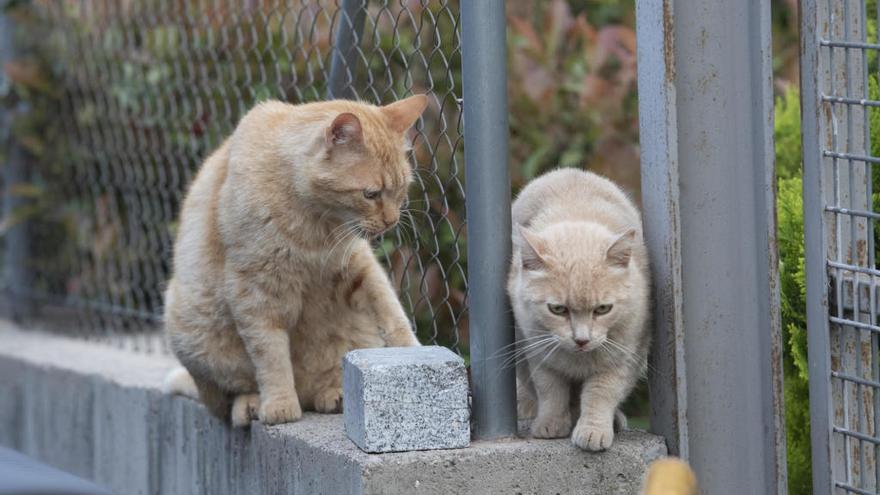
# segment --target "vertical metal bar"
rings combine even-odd
[[[506,48],[506,20],[503,0],[464,0],[461,4],[462,50],[466,178],[466,196],[470,329],[470,345],[474,402],[475,438],[494,438],[516,434],[516,403],[514,369],[501,367],[500,351],[513,342],[514,336],[509,305],[505,291],[506,279],[511,250],[510,181],[508,166],[508,131]]]
[[[654,333],[650,358],[653,372],[649,374],[650,403],[652,412],[651,425],[653,431],[665,437],[670,453],[688,459],[687,404],[687,376],[685,370],[684,328],[682,317],[682,295],[678,164],[674,40],[671,23],[672,0],[642,0],[636,3],[638,48],[638,87],[640,118],[641,166],[641,187],[644,229],[654,280]]]
[[[9,296],[7,301],[9,316],[17,319],[28,315],[33,310],[25,292],[31,287],[32,274],[28,262],[30,250],[29,239],[29,224],[19,219],[4,235],[3,270],[2,279],[3,289]],[[11,134],[13,111],[5,110],[2,116],[2,142],[6,143],[8,152],[7,159],[3,167],[2,180],[3,190],[3,218],[10,219],[20,216],[20,209],[28,205],[28,200],[16,192],[16,187],[28,183],[30,178],[26,155],[23,149],[15,143]],[[14,57],[14,42],[13,21],[6,15],[0,15],[0,65],[4,65]],[[3,86],[8,88],[11,82],[3,80]],[[0,78],[6,79],[6,74],[0,74]]]
[[[354,70],[357,64],[357,49],[360,43],[364,25],[368,0],[343,0],[341,8],[338,12],[339,20],[336,24],[336,34],[332,51],[329,80],[327,91],[327,99],[343,98],[348,99],[355,99],[357,95],[353,88],[355,74]]]
[[[786,493],[778,276],[775,231],[775,195],[770,7],[767,1],[706,2],[702,0],[644,1],[639,6],[640,70],[653,72],[639,75],[640,117],[659,120],[660,127],[641,124],[645,185],[656,190],[643,197],[643,209],[668,223],[652,226],[646,215],[647,236],[656,274],[671,274],[672,279],[655,279],[659,301],[672,301],[673,306],[661,309],[679,320],[662,323],[658,330],[674,333],[657,336],[675,347],[681,338],[684,344],[670,357],[668,347],[658,359],[674,359],[664,365],[685,377],[686,453],[705,493],[727,493],[733,485],[742,493]],[[681,421],[682,397],[677,395],[678,409],[667,411],[667,421]],[[666,106],[657,117],[655,104]],[[648,103],[654,95],[662,99]],[[660,186],[649,183],[659,178]],[[669,228],[662,234],[654,229]]]
[[[820,144],[820,123],[822,119],[820,103],[820,71],[828,71],[819,65],[819,52],[820,26],[827,30],[827,24],[820,24],[818,0],[801,0],[800,7],[801,26],[800,55],[802,126],[804,221],[807,325],[808,329],[809,389],[810,403],[813,492],[817,495],[832,493],[831,459],[830,346],[828,287],[826,276],[826,254],[829,247],[824,232],[824,219],[823,202],[826,177],[822,170],[822,158]]]

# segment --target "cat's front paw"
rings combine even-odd
[[[547,415],[543,416],[539,415],[532,423],[531,428],[531,433],[534,438],[559,438],[567,436],[571,430],[571,418],[567,415],[553,416]]]
[[[285,397],[269,398],[262,402],[260,407],[258,416],[260,421],[265,424],[271,425],[296,421],[301,418],[302,414],[301,406],[297,397],[294,395]]]
[[[235,397],[231,411],[231,422],[233,427],[245,427],[249,426],[252,420],[257,419],[260,406],[260,399],[258,394],[243,394]]]
[[[589,423],[585,421],[579,421],[572,433],[571,440],[574,445],[584,450],[597,451],[605,450],[612,445],[614,437],[613,422],[599,424]]]
[[[337,413],[342,412],[342,388],[331,388],[318,394],[315,399],[315,411],[323,413]]]
[[[419,342],[408,323],[407,321],[403,323],[395,326],[393,331],[385,337],[386,342],[389,347],[412,347],[421,346],[420,342]]]

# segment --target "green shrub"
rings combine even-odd
[[[775,109],[775,120],[774,133],[776,156],[776,174],[779,179],[785,179],[801,175],[801,143],[800,106],[799,93],[793,90],[789,90],[776,100]]]
[[[789,489],[791,495],[812,493],[811,484],[811,463],[808,382],[806,351],[805,288],[802,188],[802,179],[796,176],[779,180],[777,202],[778,240],[780,263],[781,306],[784,349],[783,355],[785,379],[785,412]],[[777,144],[777,155],[781,152]]]
[[[775,102],[775,123],[776,171],[779,178],[777,198],[777,235],[780,265],[781,309],[784,349],[783,355],[785,379],[784,390],[789,492],[793,495],[812,493],[807,354],[803,217],[800,115],[799,96],[797,91],[789,90]]]

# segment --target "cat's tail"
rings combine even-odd
[[[170,395],[183,395],[194,399],[199,400],[199,394],[194,379],[184,367],[180,366],[172,369],[165,377],[162,388],[163,392]]]

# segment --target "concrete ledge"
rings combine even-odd
[[[0,445],[12,447],[57,467],[95,481],[120,494],[194,493],[213,494],[293,493],[359,494],[402,493],[535,493],[636,494],[648,463],[666,452],[661,438],[641,432],[623,432],[610,451],[594,454],[577,450],[566,440],[512,440],[500,442],[475,442],[467,449],[370,455],[362,452],[344,435],[341,415],[308,414],[298,423],[269,427],[256,424],[249,430],[232,430],[209,415],[200,404],[185,398],[164,396],[159,389],[165,374],[175,363],[169,357],[141,355],[89,343],[18,330],[11,324],[0,322]]]

